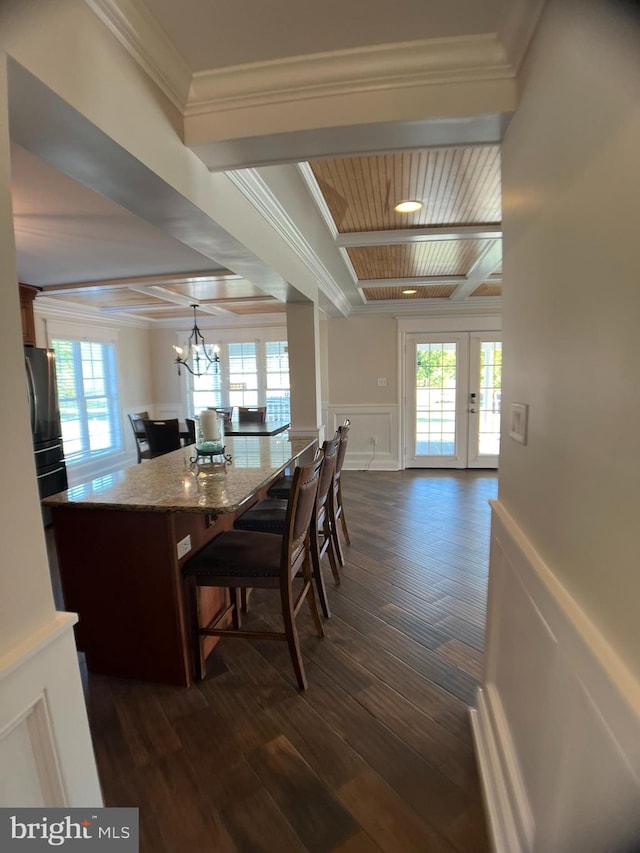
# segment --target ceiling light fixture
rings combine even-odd
[[[178,369],[178,375],[181,376],[181,367],[183,366],[193,375],[197,377],[202,375],[213,365],[218,373],[219,355],[219,348],[216,344],[212,347],[206,344],[203,336],[197,324],[196,315],[197,303],[190,305],[194,313],[194,324],[184,348],[173,345],[176,354],[175,363]]]
[[[413,295],[417,293],[417,289],[403,289],[401,294],[408,295]]]
[[[410,213],[419,211],[423,207],[423,203],[419,200],[407,199],[399,202],[394,206],[394,210],[399,213]]]

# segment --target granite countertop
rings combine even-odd
[[[53,508],[88,509],[107,509],[140,511],[213,513],[217,515],[236,511],[244,502],[276,476],[294,459],[315,443],[313,438],[290,438],[285,433],[272,437],[235,437],[226,439],[226,452],[232,456],[232,461],[222,475],[205,474],[206,465],[199,470],[188,461],[195,455],[195,446],[190,446],[70,488],[64,492],[45,498],[41,503]]]

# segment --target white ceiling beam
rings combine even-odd
[[[204,304],[199,300],[169,291],[162,287],[154,285],[145,287],[139,286],[129,286],[130,290],[146,295],[150,295],[156,298],[181,306],[191,307],[195,304],[202,313],[209,314],[216,316],[225,316],[231,313],[226,309]]]
[[[194,273],[178,273],[111,279],[87,281],[62,284],[46,285],[44,289],[48,292],[58,294],[75,292],[79,290],[92,290],[97,288],[112,289],[122,289],[137,286],[165,285],[219,281],[243,280],[243,277],[223,268],[217,270]]]
[[[352,247],[385,245],[467,239],[495,239],[501,237],[502,231],[501,225],[464,225],[452,227],[429,226],[423,228],[341,233],[335,238],[335,242],[338,247]]]
[[[450,297],[450,301],[455,302],[461,301],[465,299],[483,282],[488,280],[495,269],[498,267],[502,260],[502,247],[500,239],[490,244],[466,276],[464,282],[460,283]]]
[[[464,284],[467,279],[466,276],[456,275],[445,275],[447,276],[427,277],[387,278],[363,280],[358,281],[358,288],[385,287],[392,287],[403,288],[428,286],[433,285],[452,284],[459,285]]]

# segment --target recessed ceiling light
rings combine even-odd
[[[401,292],[405,295],[413,295],[417,293],[417,290],[415,289],[405,289]]]
[[[401,201],[394,206],[394,210],[399,213],[409,213],[419,211],[423,207],[423,203],[418,200],[409,200],[411,199]]]

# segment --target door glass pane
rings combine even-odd
[[[451,343],[426,343],[416,344],[416,456],[425,455],[445,456],[454,455],[456,451],[456,398],[457,344]]]
[[[481,343],[480,355],[479,398],[479,423],[478,452],[480,456],[486,455],[498,456],[500,447],[501,376],[502,364],[502,343],[497,341]]]

